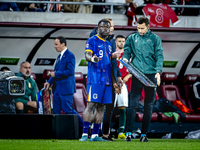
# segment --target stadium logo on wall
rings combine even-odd
[[[97,99],[98,96],[95,92],[93,95],[93,99]]]
[[[0,60],[0,64],[2,65],[6,65],[4,64],[9,65],[17,65],[20,59],[21,58],[12,58],[8,57],[10,58],[6,57],[1,57]]]
[[[40,58],[38,58],[35,63],[35,65],[47,65],[52,66],[54,63],[56,59]]]
[[[178,62],[179,61],[164,61],[163,63],[163,67],[168,68],[175,68]]]
[[[85,59],[81,59],[79,65],[77,66],[88,66],[88,61]]]
[[[192,68],[200,68],[200,61],[194,61],[193,66],[192,64]]]

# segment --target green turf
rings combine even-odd
[[[166,150],[200,150],[200,140],[175,139],[150,139],[150,142],[146,143],[142,142],[139,142],[139,139],[135,139],[130,142],[126,142],[123,140],[117,140],[114,142],[89,142],[91,141],[84,142],[80,142],[77,140],[44,140],[40,139],[36,140],[28,140],[4,139],[0,139],[0,150],[11,150],[9,149],[16,150],[33,150],[37,149],[41,150],[42,149],[59,150],[66,149],[75,150],[77,149],[82,150],[88,149],[95,150],[99,149],[100,150],[104,149],[111,150],[129,149],[134,150]]]

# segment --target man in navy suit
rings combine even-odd
[[[83,120],[79,115],[72,107],[73,99],[73,95],[76,91],[76,85],[74,73],[75,65],[75,58],[74,54],[67,49],[66,44],[66,40],[64,37],[60,36],[54,40],[54,46],[56,50],[56,51],[60,53],[57,58],[54,70],[53,72],[49,72],[49,76],[51,76],[51,77],[44,85],[44,86],[47,90],[51,84],[52,85],[53,83],[54,98],[53,105],[53,109],[55,114],[61,114],[63,110],[65,114],[77,114],[79,118],[79,126],[82,127],[83,125]]]

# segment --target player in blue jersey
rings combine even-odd
[[[120,86],[117,84],[115,79],[111,70],[111,59],[114,58],[119,57],[121,53],[117,52],[112,53],[111,55],[112,48],[111,43],[105,40],[109,34],[110,28],[110,22],[107,20],[103,20],[103,19],[99,21],[98,26],[98,34],[93,36],[87,40],[86,44],[85,53],[86,60],[88,61],[87,87],[87,106],[84,112],[83,121],[84,119],[83,129],[83,133],[82,138],[78,141],[87,141],[89,125],[90,125],[92,121],[94,124],[92,135],[90,139],[90,141],[107,141],[98,136],[104,113],[104,110],[105,104],[111,104],[112,102],[112,85],[114,88],[116,93],[120,93]]]

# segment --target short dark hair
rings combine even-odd
[[[110,18],[102,18],[105,20],[112,21],[112,19]]]
[[[124,39],[126,38],[122,35],[117,35],[115,39],[116,41],[117,39],[118,38],[124,38]]]
[[[6,70],[10,71],[11,70],[7,67],[5,66],[1,68],[0,71],[2,71]]]
[[[98,27],[102,22],[106,23],[109,23],[110,25],[110,22],[108,20],[104,19],[100,20],[98,23]]]
[[[59,39],[61,44],[64,43],[65,43],[65,46],[67,46],[67,41],[66,40],[63,36],[59,36],[54,39]]]
[[[149,24],[149,19],[145,17],[140,17],[137,21],[138,24],[143,24],[144,22],[147,27]]]

